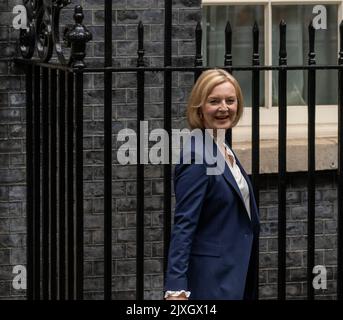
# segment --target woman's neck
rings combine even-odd
[[[209,131],[213,138],[217,144],[224,143],[225,141],[225,139],[226,129],[212,129],[212,133],[211,131]]]

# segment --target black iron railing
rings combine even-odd
[[[284,67],[278,71],[278,84],[279,88],[278,93],[279,114],[278,153],[278,213],[279,211],[278,218],[278,299],[285,299],[286,283],[285,285],[286,275],[286,160],[287,120],[287,69],[285,68],[287,64],[286,39],[286,23],[281,20],[280,27],[280,36],[279,59],[279,66]]]
[[[164,128],[171,138],[172,77],[173,72],[194,72],[195,80],[204,69],[201,51],[202,28],[199,23],[195,30],[196,51],[194,67],[172,67],[172,1],[165,1],[165,26],[164,67],[150,67],[144,65],[144,54],[143,23],[138,24],[138,46],[137,67],[112,67],[112,0],[105,0],[105,67],[86,67],[84,63],[86,42],[92,37],[82,23],[83,14],[80,5],[75,8],[75,24],[66,28],[64,38],[66,46],[70,48],[69,58],[61,51],[62,41],[57,31],[60,11],[69,1],[52,1],[53,6],[49,9],[39,1],[34,2],[36,7],[28,6],[31,2],[27,1],[31,29],[21,32],[22,52],[24,58],[15,61],[26,66],[27,156],[27,215],[28,299],[83,299],[83,232],[84,228],[83,187],[83,96],[84,74],[100,72],[104,74],[104,247],[104,299],[111,299],[112,289],[112,87],[112,74],[135,72],[137,77],[137,141],[140,141],[140,123],[144,118],[144,76],[150,72],[162,72],[164,76]],[[309,27],[309,55],[308,65],[296,66],[287,65],[286,34],[286,22],[280,21],[280,34],[279,66],[261,66],[258,48],[259,30],[256,23],[252,29],[253,52],[251,66],[232,66],[232,32],[229,22],[225,30],[225,53],[223,67],[230,72],[241,71],[251,72],[252,78],[252,179],[257,201],[259,203],[260,154],[259,149],[259,110],[260,72],[268,70],[278,71],[279,139],[278,160],[278,299],[286,299],[286,185],[287,175],[286,164],[287,110],[287,72],[291,70],[306,70],[308,74],[308,236],[307,285],[308,299],[315,298],[312,284],[315,247],[315,120],[316,70],[338,70],[338,169],[337,173],[338,189],[338,245],[337,268],[337,299],[343,298],[343,130],[343,21],[340,25],[340,51],[337,65],[315,65],[315,30],[311,23]],[[140,160],[140,145],[138,142],[137,159],[137,209],[136,296],[139,300],[144,298],[144,166]],[[166,267],[171,228],[171,175],[171,139],[169,145],[169,164],[164,164],[164,269]],[[54,48],[59,59],[59,64],[49,62]],[[36,45],[40,59],[31,59]],[[45,13],[51,13],[52,21],[42,20]],[[231,142],[231,130],[227,135]],[[46,26],[50,23],[52,31]]]

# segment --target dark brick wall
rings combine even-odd
[[[14,290],[10,281],[13,277],[12,270],[14,265],[26,263],[26,244],[25,195],[25,181],[26,177],[25,170],[25,103],[24,80],[20,72],[8,59],[16,55],[16,42],[17,34],[11,27],[12,8],[19,1],[1,1],[0,6],[0,297],[13,299],[24,297],[25,292]]]
[[[288,299],[306,299],[307,289],[306,277],[307,271],[307,192],[306,186],[307,180],[306,173],[294,173],[289,176],[286,196],[287,202],[286,215],[287,219],[286,232],[286,268],[286,293]],[[316,185],[316,197],[315,214],[316,218],[315,229],[316,234],[315,241],[315,265],[324,265],[327,270],[327,291],[315,290],[316,299],[336,299],[337,245],[337,186],[334,172],[322,172],[317,176]],[[262,183],[260,194],[261,237],[260,242],[260,298],[267,299],[273,299],[277,297],[277,282],[278,214],[277,175],[271,175],[261,179]]]
[[[25,234],[25,104],[24,79],[16,66],[11,62],[1,59],[0,64],[0,299],[25,298],[25,292],[14,290],[11,282],[13,278],[12,269],[14,265],[26,263]],[[123,128],[136,128],[136,80],[134,74],[122,73],[113,76],[113,247],[113,299],[135,299],[135,252],[136,166],[124,166],[117,164],[116,153],[120,144],[116,139],[118,131]],[[84,234],[85,250],[85,299],[103,299],[103,102],[103,74],[85,75],[84,108],[84,186],[85,230]],[[137,24],[141,19],[145,26],[145,63],[151,66],[163,66],[164,12],[164,0],[113,0],[113,65],[118,66],[136,65],[137,49]],[[162,167],[157,165],[145,165],[145,299],[158,299],[162,298],[163,212],[163,192]],[[294,299],[305,297],[306,293],[306,194],[306,176],[299,174],[291,178],[288,186],[287,225],[287,287],[288,297]],[[328,291],[319,294],[321,298],[334,298],[336,270],[336,186],[333,174],[323,173],[318,180],[316,211],[317,247],[316,264],[324,264],[328,271]],[[261,192],[261,216],[260,299],[272,299],[277,295],[277,177],[265,176]],[[194,60],[194,31],[196,22],[201,19],[200,0],[173,0],[173,64],[178,65],[192,65]],[[103,28],[104,18],[102,1],[94,0],[73,1],[73,5],[79,3],[83,4],[85,17],[84,23],[93,32],[93,39],[87,47],[87,64],[103,64],[104,41]],[[151,73],[146,75],[145,104],[145,120],[149,121],[149,129],[163,128],[163,74]],[[193,74],[176,72],[173,76],[173,102],[172,106],[173,128],[185,128],[185,102],[193,81]],[[18,34],[11,26],[12,8],[17,1],[1,1],[0,6],[0,58],[8,58],[16,55]],[[62,23],[71,23],[73,11],[71,7],[63,13]]]

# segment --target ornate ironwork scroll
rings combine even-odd
[[[48,62],[51,58],[55,50],[58,59],[61,64],[71,64],[78,67],[82,66],[85,55],[86,42],[92,39],[92,35],[82,23],[83,17],[82,6],[76,6],[74,16],[75,24],[66,26],[62,36],[60,32],[60,18],[62,9],[71,4],[71,0],[24,0],[24,5],[27,12],[28,29],[20,29],[20,50],[23,57],[27,59],[32,58],[36,48],[39,59],[44,62]]]

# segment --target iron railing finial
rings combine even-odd
[[[75,23],[67,33],[66,36],[67,41],[71,44],[71,57],[70,64],[74,67],[78,68],[82,68],[85,66],[84,61],[86,54],[86,43],[92,39],[92,34],[88,30],[82,23],[84,16],[82,7],[80,5],[76,5],[74,11],[74,16],[73,16]]]

